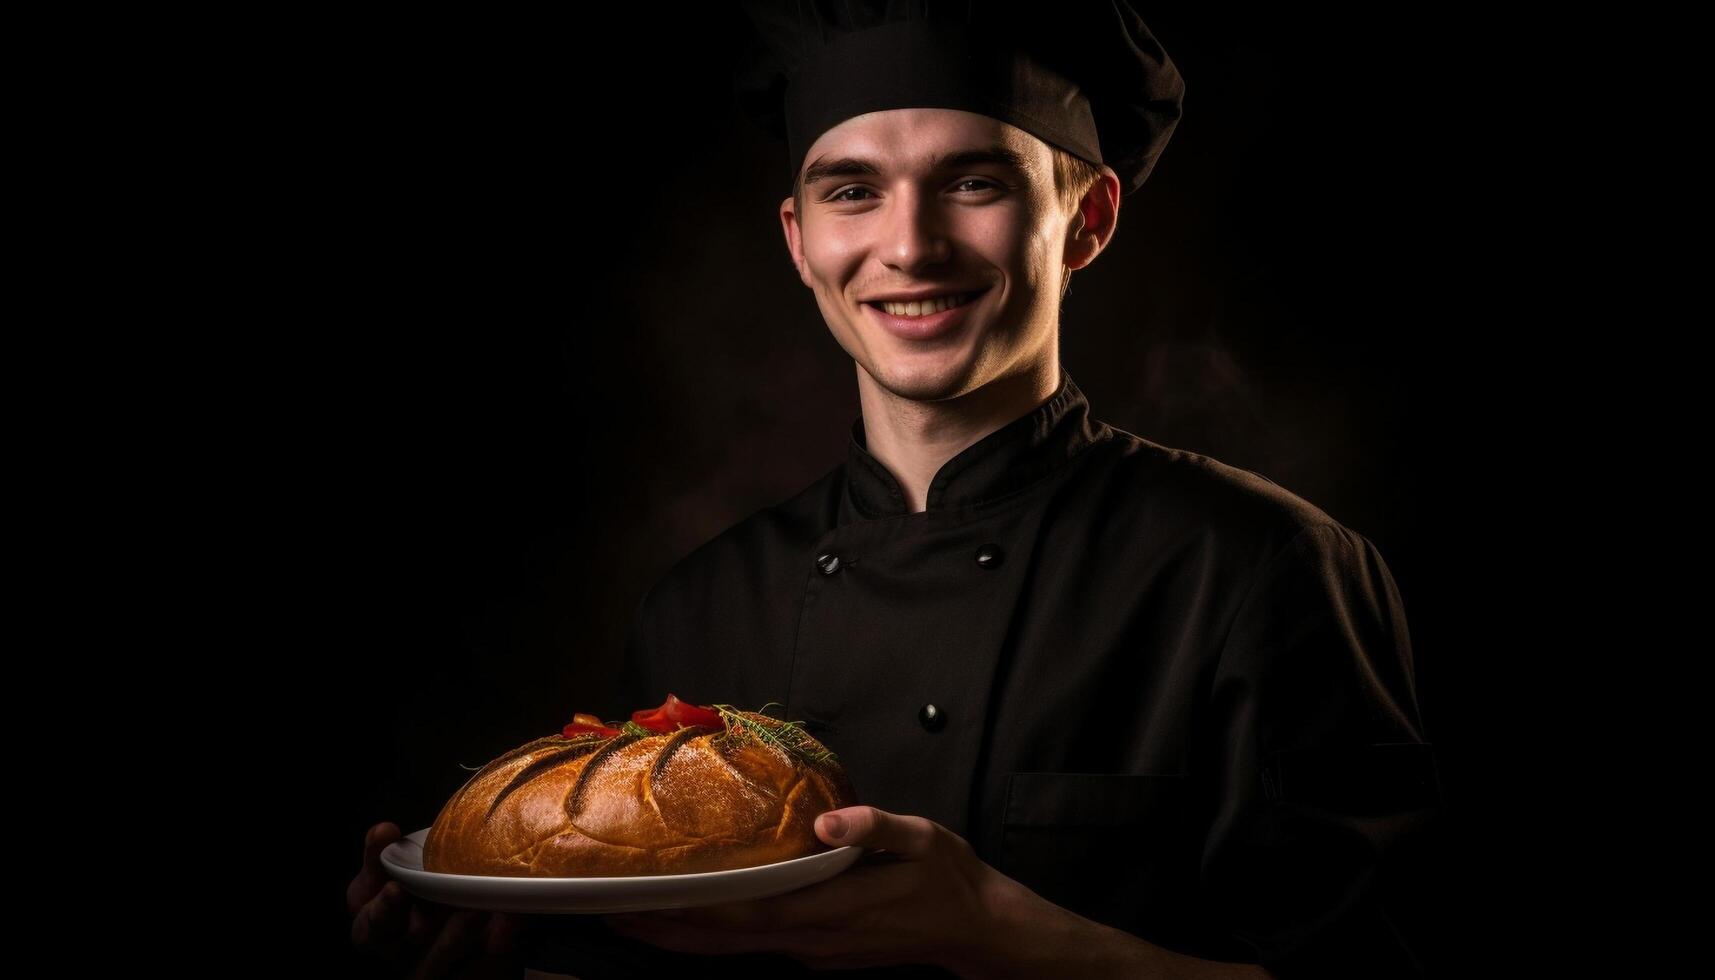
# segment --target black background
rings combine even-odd
[[[629,613],[646,588],[695,544],[803,487],[840,461],[857,406],[853,370],[789,263],[775,208],[789,190],[784,149],[739,117],[727,89],[731,23],[718,15],[683,22],[641,7],[597,25],[454,21],[342,24],[307,41],[271,100],[270,195],[282,264],[272,343],[300,375],[281,398],[281,506],[267,517],[283,532],[270,583],[294,646],[286,676],[310,722],[285,750],[312,787],[301,801],[297,956],[343,963],[350,929],[343,897],[371,823],[422,829],[473,767],[586,711],[613,718],[631,711],[607,693]],[[1494,677],[1516,660],[1513,625],[1490,614],[1528,543],[1507,533],[1520,429],[1506,368],[1520,343],[1513,320],[1477,302],[1496,246],[1481,230],[1502,128],[1482,110],[1496,95],[1476,52],[1408,12],[1362,23],[1269,15],[1245,20],[1185,4],[1143,11],[1188,82],[1184,118],[1145,189],[1125,199],[1111,248],[1075,279],[1062,318],[1062,359],[1101,419],[1147,438],[1262,472],[1376,542],[1399,583],[1410,619],[1426,733],[1436,745],[1452,821],[1442,932],[1454,948],[1506,894],[1493,860],[1511,825],[1493,806],[1505,780]]]

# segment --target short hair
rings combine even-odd
[[[1054,185],[1062,206],[1069,215],[1076,212],[1082,199],[1099,180],[1102,172],[1097,166],[1053,144],[1049,144],[1053,159]],[[1063,270],[1063,279],[1060,297],[1062,301],[1068,292],[1073,271],[1068,267]]]
[[[1052,164],[1054,188],[1062,209],[1069,215],[1076,211],[1082,199],[1097,182],[1102,174],[1099,167],[1053,144],[1048,144],[1053,159]],[[802,172],[794,178],[792,191],[798,215],[802,215],[804,210]],[[1062,300],[1069,288],[1072,270],[1068,269],[1064,273],[1061,294]]]
[[[1049,144],[1053,159],[1054,185],[1063,206],[1068,212],[1076,210],[1081,200],[1097,182],[1102,174],[1099,167],[1057,146]]]

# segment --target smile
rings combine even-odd
[[[955,294],[918,301],[898,303],[886,301],[872,301],[864,303],[867,312],[885,331],[902,340],[916,342],[932,341],[952,334],[970,318],[970,311],[978,304],[974,303],[990,290],[985,290]]]
[[[978,291],[931,298],[927,300],[910,302],[895,302],[879,301],[868,304],[893,316],[913,318],[931,315],[964,305],[982,293]]]

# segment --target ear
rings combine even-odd
[[[1099,177],[1079,202],[1069,220],[1064,249],[1064,265],[1071,270],[1081,269],[1092,263],[1111,239],[1116,229],[1121,197],[1121,186],[1116,172],[1104,164]]]
[[[802,241],[802,231],[794,197],[788,196],[780,205],[779,214],[789,254],[802,282],[807,287],[811,286],[803,254]]]

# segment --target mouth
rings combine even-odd
[[[976,291],[943,295],[922,301],[904,302],[871,301],[867,304],[889,315],[907,318],[913,318],[932,315],[968,303],[987,290]]]
[[[981,290],[947,295],[919,302],[899,303],[880,301],[870,301],[863,303],[873,318],[888,332],[905,340],[922,341],[939,337],[965,321],[968,312],[992,287]]]

